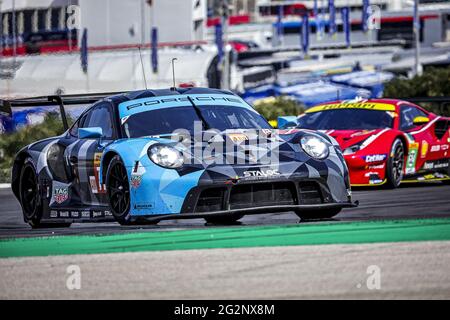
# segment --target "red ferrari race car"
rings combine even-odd
[[[338,101],[319,105],[311,108],[298,117],[280,117],[278,124],[280,129],[292,127],[324,131],[337,140],[341,148],[350,171],[350,181],[353,186],[369,186],[386,185],[393,188],[398,187],[401,183],[412,182],[420,182],[440,180],[448,182],[450,178],[450,118],[435,115],[412,103],[406,101],[390,99],[372,99],[370,100],[360,100]]]

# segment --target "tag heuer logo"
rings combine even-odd
[[[66,187],[62,187],[64,188],[55,188],[53,192],[53,198],[56,203],[60,204],[64,202],[68,199],[68,188]]]
[[[130,182],[132,187],[134,188],[138,188],[141,184],[142,179],[142,175],[137,175],[133,174],[131,177],[131,181]]]

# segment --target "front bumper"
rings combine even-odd
[[[312,211],[323,210],[330,210],[340,208],[350,208],[359,206],[359,201],[353,202],[333,203],[304,205],[292,205],[270,206],[248,208],[229,210],[213,211],[209,212],[197,213],[171,214],[162,215],[142,216],[134,219],[142,222],[155,223],[163,220],[180,219],[190,219],[237,214],[242,214],[249,215],[253,214],[274,213],[286,212],[298,210]]]
[[[373,186],[379,186],[383,185],[386,181],[386,169],[387,159],[383,160],[369,163],[367,163],[364,159],[366,155],[353,154],[351,155],[345,155],[344,158],[346,162],[349,169],[349,173],[350,183],[352,187]]]

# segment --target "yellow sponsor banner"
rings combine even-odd
[[[384,111],[388,111],[392,112],[396,110],[395,106],[391,104],[382,103],[374,102],[357,102],[355,103],[342,103],[330,104],[313,107],[307,110],[306,109],[306,113],[311,113],[330,110],[343,109],[362,109],[369,110]]]

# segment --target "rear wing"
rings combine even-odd
[[[68,128],[68,124],[65,106],[71,105],[92,104],[107,97],[124,93],[126,92],[107,92],[105,93],[75,94],[69,95],[55,95],[34,97],[14,99],[9,100],[5,99],[0,99],[0,114],[11,117],[14,108],[33,107],[40,107],[59,106],[60,113],[64,128],[66,131]]]

